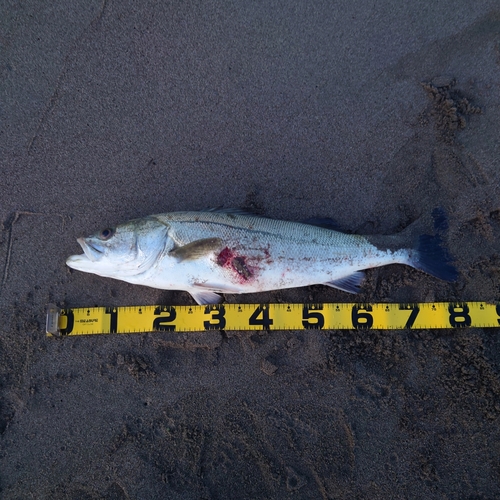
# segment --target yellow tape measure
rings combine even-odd
[[[500,327],[500,303],[493,304],[484,302],[437,302],[433,303],[327,303],[243,304],[225,304],[201,306],[140,306],[73,308],[60,309],[54,305],[47,306],[47,334],[58,336],[68,336],[95,334],[121,334],[169,331],[180,332],[214,330],[291,330],[318,329],[330,330],[343,329],[433,329],[475,327]]]

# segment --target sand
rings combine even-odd
[[[361,234],[394,233],[439,205],[448,211],[450,227],[446,242],[461,275],[456,283],[446,283],[399,264],[369,271],[359,301],[499,300],[500,285],[500,83],[500,12],[496,1],[333,2],[122,2],[4,2],[0,38],[1,95],[0,154],[0,497],[6,499],[153,499],[368,498],[491,499],[500,497],[500,345],[498,328],[412,331],[335,331],[158,333],[57,339],[44,336],[45,304],[68,306],[193,303],[185,292],[159,291],[69,270],[64,259],[80,250],[75,238],[133,218],[153,213],[216,207],[246,207],[275,218],[333,217],[343,229]],[[239,297],[246,302],[301,301],[351,301],[352,295],[319,286]]]

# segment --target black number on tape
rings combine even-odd
[[[153,331],[175,331],[175,325],[169,324],[176,319],[176,311],[174,307],[170,306],[166,306],[160,307],[160,306],[155,308],[154,315],[160,316],[154,319],[153,324]],[[166,313],[168,315],[162,315]]]
[[[448,309],[450,314],[449,319],[450,325],[455,328],[458,328],[470,326],[472,321],[469,312],[469,306],[465,303],[450,303]]]
[[[500,315],[500,303],[496,305],[496,312],[499,317]],[[500,326],[500,319],[497,319],[497,321],[499,324]]]
[[[110,315],[110,332],[108,333],[117,333],[118,313],[117,308],[109,308],[109,307],[105,309],[105,313]]]
[[[302,317],[303,319],[302,323],[304,328],[315,329],[322,329],[324,326],[324,318],[323,314],[318,311],[323,309],[323,304],[311,304],[307,305],[304,305]],[[313,322],[308,321],[313,319]]]
[[[409,317],[404,327],[408,329],[412,327],[419,313],[420,309],[418,305],[419,304],[404,304],[400,306],[400,310],[411,310],[410,316]]]
[[[225,307],[222,305],[218,305],[214,306],[207,306],[205,309],[205,314],[211,314],[210,320],[204,322],[204,329],[211,330],[224,329],[226,324],[226,320],[224,316],[225,314]],[[217,323],[212,323],[213,319],[217,321]]]
[[[269,318],[269,311],[268,306],[264,305],[259,305],[255,311],[252,314],[249,319],[249,325],[257,326],[261,326],[265,329],[269,329],[269,327],[273,324],[273,320]],[[258,317],[261,316],[261,318]]]
[[[74,314],[72,310],[61,311],[61,315],[66,315],[67,319],[66,327],[60,330],[61,335],[68,335],[72,332],[74,325]]]
[[[367,329],[371,328],[373,325],[373,316],[368,312],[372,311],[372,305],[363,305],[361,306],[353,306],[352,313],[352,323],[354,328]]]

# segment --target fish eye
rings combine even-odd
[[[100,239],[103,240],[107,240],[112,237],[115,231],[113,228],[107,228],[103,230],[102,230],[99,236]]]

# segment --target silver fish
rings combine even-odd
[[[440,236],[419,236],[414,249],[405,243],[411,235],[407,230],[393,236],[365,236],[343,233],[324,227],[303,223],[269,219],[238,210],[225,209],[200,212],[178,212],[154,215],[130,221],[88,237],[77,239],[85,254],[70,256],[65,263],[73,269],[160,289],[183,290],[189,292],[198,304],[210,304],[222,301],[218,293],[239,294],[322,284],[352,293],[358,293],[364,274],[362,270],[396,263],[408,265],[447,281],[454,281],[458,275],[446,252],[440,245]]]

